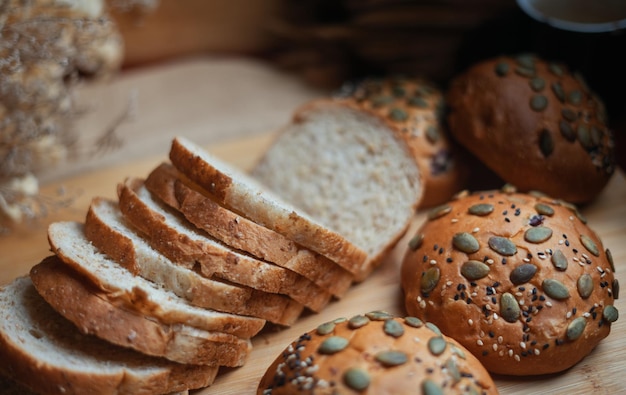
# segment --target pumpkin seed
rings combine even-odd
[[[445,368],[447,369],[448,373],[452,378],[454,384],[458,383],[461,380],[462,376],[455,359],[452,358],[448,358],[445,363]]]
[[[460,270],[462,275],[466,278],[471,281],[476,280],[483,278],[488,275],[490,269],[488,265],[480,261],[474,260],[469,260],[462,265]]]
[[[603,131],[594,125],[592,125],[590,131],[592,143],[594,147],[598,146],[602,143]]]
[[[390,96],[385,96],[382,95],[372,98],[372,106],[375,107],[381,107],[389,104],[393,102],[394,99]]]
[[[554,149],[554,142],[550,133],[548,129],[542,129],[539,136],[539,146],[542,153],[544,157],[548,157],[552,153]]]
[[[507,194],[512,194],[517,192],[517,189],[514,185],[507,183],[501,187],[501,192]]]
[[[580,235],[580,240],[585,248],[592,254],[597,257],[599,256],[599,251],[597,246],[593,240],[589,237],[585,235]]]
[[[570,92],[568,96],[568,100],[571,104],[578,105],[582,102],[583,95],[581,91],[579,90],[574,90]]]
[[[403,87],[399,85],[396,85],[392,87],[392,93],[394,97],[404,97],[406,94],[406,89]]]
[[[568,265],[568,261],[564,254],[559,250],[555,250],[552,255],[551,260],[552,263],[557,270],[563,271],[567,269]]]
[[[335,328],[335,323],[331,322],[327,322],[322,324],[317,327],[316,332],[319,335],[325,335],[329,334],[333,332]]]
[[[538,92],[544,89],[545,85],[545,80],[536,76],[529,81],[529,84],[532,90]]]
[[[425,395],[443,395],[444,393],[443,389],[442,389],[441,385],[430,379],[426,379],[422,381],[422,394]]]
[[[376,310],[376,311],[369,312],[365,314],[370,320],[375,321],[385,321],[389,319],[393,318],[393,315],[385,311]]]
[[[422,293],[428,293],[434,289],[438,283],[440,278],[440,271],[438,267],[431,267],[427,269],[421,279],[421,289]]]
[[[604,307],[603,312],[603,319],[611,323],[614,322],[618,319],[619,315],[618,310],[612,305],[608,305]]]
[[[428,141],[433,144],[439,140],[440,135],[437,127],[433,125],[429,125],[426,129],[425,134]]]
[[[394,121],[400,122],[404,122],[408,119],[408,115],[407,112],[399,108],[392,108],[389,113],[389,118]]]
[[[425,326],[438,335],[442,335],[442,333],[440,329],[434,324],[430,322],[426,322],[425,325]]]
[[[566,332],[566,336],[568,340],[573,341],[579,338],[583,333],[587,323],[586,319],[583,317],[578,317],[571,322],[568,326]]]
[[[584,224],[588,223],[587,222],[587,220],[577,208],[576,210],[575,208],[574,213],[579,220]]]
[[[516,74],[520,75],[520,76],[529,78],[535,76],[536,72],[534,69],[521,66],[519,66],[515,68],[515,70]]]
[[[577,281],[577,289],[580,295],[583,299],[587,299],[591,294],[594,288],[592,277],[588,274],[582,274]]]
[[[612,282],[612,291],[613,297],[615,300],[619,299],[619,283],[618,279],[614,279]]]
[[[533,227],[526,230],[524,234],[524,239],[531,243],[538,244],[547,241],[551,237],[553,232],[550,228],[542,226],[536,226],[538,227]]]
[[[318,352],[322,354],[334,354],[346,348],[349,344],[349,340],[339,336],[331,336],[323,341],[318,348]]]
[[[495,73],[499,76],[504,76],[508,73],[509,69],[509,64],[505,62],[500,62],[495,65]]]
[[[459,250],[468,254],[476,252],[479,250],[480,246],[478,242],[475,237],[470,234],[466,232],[462,232],[460,233],[456,233],[453,237],[453,246]]]
[[[589,129],[586,125],[580,123],[577,128],[577,135],[580,142],[583,147],[588,150],[594,147]]]
[[[561,111],[561,116],[562,114],[563,118],[569,122],[575,122],[578,118],[578,113],[573,110],[569,108],[563,108]]]
[[[506,321],[511,323],[515,322],[519,319],[520,313],[520,307],[517,301],[514,296],[510,293],[506,292],[501,295],[500,300],[500,314],[502,318]]]
[[[410,97],[407,101],[408,105],[413,106],[411,107],[427,108],[429,105],[428,101],[421,97]]]
[[[546,109],[548,104],[548,101],[546,96],[537,94],[533,96],[530,101],[530,107],[533,111],[540,112]]]
[[[610,266],[613,273],[615,273],[615,267],[611,251],[607,248],[605,251],[606,256]]]
[[[463,350],[452,343],[449,344],[449,345],[451,349],[451,352],[456,355],[462,359],[466,359],[466,355],[464,351]]]
[[[362,391],[367,389],[370,384],[371,379],[369,374],[366,370],[359,368],[354,367],[346,370],[343,375],[343,380],[346,385],[350,388],[356,391]]]
[[[451,212],[452,211],[452,207],[448,205],[440,205],[428,211],[427,217],[429,220],[433,220],[443,216]]]
[[[564,73],[563,68],[559,65],[554,63],[550,63],[548,66],[548,68],[554,75],[559,76],[563,76]]]
[[[510,274],[510,280],[514,285],[518,285],[526,283],[536,274],[537,268],[535,265],[529,263],[525,263],[516,267]]]
[[[436,356],[442,354],[445,350],[447,346],[447,343],[445,339],[441,336],[434,336],[429,339],[428,344],[428,348],[431,353]]]
[[[546,204],[541,203],[537,203],[534,207],[538,214],[544,215],[547,216],[553,216],[554,214],[554,209],[550,206]]]
[[[395,338],[397,338],[401,337],[404,333],[404,328],[402,324],[393,319],[389,319],[385,321],[383,325],[383,329],[386,334]]]
[[[357,329],[362,327],[366,325],[370,322],[369,318],[363,315],[356,315],[349,319],[348,323],[348,327],[352,329]]]
[[[419,328],[423,326],[424,324],[424,322],[420,319],[416,317],[408,316],[410,317],[405,317],[405,323],[410,326],[412,327]]]
[[[568,288],[562,283],[560,281],[553,279],[545,279],[542,283],[542,288],[545,293],[549,296],[554,299],[561,300],[569,298],[570,296]]]
[[[529,53],[522,53],[524,54],[520,54],[515,57],[517,63],[524,68],[533,69],[535,68],[535,59],[533,55]]]
[[[576,135],[573,129],[569,123],[562,119],[559,123],[559,129],[561,133],[567,140],[571,142],[575,141],[576,137]]]
[[[493,236],[489,238],[488,243],[489,247],[494,251],[504,256],[511,256],[516,254],[517,250],[516,245],[507,238],[498,236]]]
[[[405,353],[400,351],[391,350],[389,351],[383,351],[376,354],[375,359],[382,364],[389,367],[402,365],[408,361],[408,357]]]
[[[414,237],[410,239],[409,243],[409,247],[411,251],[415,251],[421,247],[423,243],[424,238],[424,234],[420,233],[419,233],[414,236]]]
[[[480,204],[476,204],[471,206],[468,210],[469,214],[480,216],[485,216],[493,212],[495,207],[491,204],[486,203],[482,203]]]
[[[559,82],[554,82],[556,83],[551,84],[552,91],[559,100],[562,104],[565,100],[565,93],[562,86]]]

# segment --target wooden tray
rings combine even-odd
[[[212,387],[195,392],[199,394],[253,394],[260,378],[266,368],[288,343],[320,323],[342,316],[347,317],[379,308],[397,314],[404,314],[398,278],[398,269],[408,237],[425,219],[424,213],[417,213],[412,227],[385,264],[366,281],[353,287],[342,300],[333,302],[320,314],[306,314],[291,328],[282,330],[268,329],[255,337],[253,351],[247,364],[243,368],[223,370]],[[8,283],[17,276],[26,274],[30,268],[50,253],[45,234],[46,224],[58,220],[83,220],[90,200],[96,196],[115,197],[115,186],[127,176],[143,177],[162,161],[167,160],[167,150],[150,157],[66,177],[41,188],[44,196],[55,196],[61,186],[73,199],[71,206],[54,211],[34,226],[0,237],[0,284]],[[566,372],[546,377],[523,378],[495,377],[501,394],[539,394],[552,393],[575,394],[611,394],[626,393],[625,377],[626,373],[626,318],[622,317],[613,325],[611,334],[583,361]],[[626,180],[623,173],[618,172],[598,200],[581,210],[590,224],[613,254],[619,280],[626,285],[626,212]],[[272,140],[273,134],[268,133],[209,145],[207,149],[227,161],[244,169],[249,168]],[[615,305],[622,313],[626,312],[626,304],[623,297]],[[179,134],[186,135],[182,129]]]

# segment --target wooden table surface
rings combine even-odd
[[[251,72],[245,77],[259,84],[258,79],[272,77],[278,88],[271,94],[289,97],[280,109],[266,108],[270,121],[249,132],[215,138],[197,132],[213,130],[215,125],[211,123],[212,113],[224,123],[230,114],[233,123],[245,124],[250,129],[254,129],[254,123],[245,117],[245,109],[240,107],[234,98],[231,107],[215,109],[208,107],[203,111],[186,111],[184,122],[178,122],[181,126],[173,130],[169,126],[177,124],[176,103],[169,102],[167,92],[161,92],[163,103],[153,96],[149,99],[154,102],[152,109],[169,108],[170,114],[154,113],[169,130],[160,130],[158,125],[142,118],[137,122],[142,125],[149,124],[159,143],[148,149],[141,139],[133,142],[131,131],[127,136],[127,150],[134,153],[129,157],[108,159],[99,164],[81,167],[69,166],[60,170],[41,188],[42,195],[56,199],[62,187],[65,196],[72,198],[70,206],[54,209],[36,224],[21,228],[8,235],[0,236],[0,284],[8,283],[17,276],[26,274],[31,267],[50,253],[45,235],[47,223],[59,220],[83,220],[90,200],[96,196],[114,197],[116,184],[128,176],[144,177],[156,166],[167,158],[170,135],[186,136],[199,142],[216,155],[243,169],[250,168],[257,158],[270,143],[275,129],[272,122],[286,122],[291,112],[297,105],[319,93],[307,90],[288,78],[282,79],[264,66],[245,63]],[[398,276],[399,266],[406,244],[405,237],[398,245],[384,265],[366,281],[353,287],[341,301],[334,301],[320,314],[304,314],[294,326],[288,329],[266,329],[253,339],[254,348],[246,366],[235,369],[224,369],[210,388],[198,391],[197,394],[253,394],[259,379],[265,369],[287,344],[320,323],[342,316],[346,317],[376,309],[382,309],[398,314],[404,314]],[[611,334],[583,361],[566,372],[546,377],[523,378],[495,377],[501,394],[613,394],[626,393],[626,317],[613,324]],[[613,254],[618,278],[622,284],[626,283],[626,179],[622,172],[617,172],[599,199],[581,210],[593,228]],[[207,89],[223,79],[209,60],[207,64],[196,61],[150,71],[150,75],[136,72],[123,78],[124,87],[137,83],[142,86],[174,86],[177,79],[202,78]],[[180,95],[178,105],[197,102],[205,92],[200,88]],[[108,87],[92,90],[90,94],[112,100],[110,96],[120,92]],[[418,212],[407,238],[425,218],[424,212]],[[616,307],[622,312],[626,312],[626,304],[623,298],[616,301]],[[242,88],[241,94],[250,94],[250,88]],[[144,111],[142,117],[152,117],[151,111]],[[231,73],[233,68],[225,67],[221,72]],[[237,61],[232,66],[242,66]]]

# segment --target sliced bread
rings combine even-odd
[[[130,394],[135,395],[164,394],[204,387],[212,384],[218,371],[217,367],[178,364],[161,358],[150,357],[134,351],[112,345],[95,337],[81,334],[73,324],[58,314],[41,298],[28,277],[21,277],[0,288],[0,371],[23,386],[37,393],[77,395],[94,394]]]
[[[284,199],[296,204],[324,225],[335,230],[367,254],[367,262],[359,267],[356,277],[356,281],[363,280],[384,259],[387,253],[407,230],[422,195],[420,175],[417,165],[399,131],[384,118],[350,101],[318,100],[308,104],[297,111],[292,121],[282,130],[250,174]]]
[[[352,274],[327,258],[302,247],[279,233],[255,223],[220,205],[203,192],[200,188],[174,168],[171,164],[163,163],[151,172],[145,182],[146,188],[167,204],[183,214],[186,219],[215,238],[230,246],[247,252],[256,257],[289,269],[309,279],[335,296],[342,297],[352,284]]]
[[[321,223],[304,210],[296,207],[280,198],[248,175],[220,160],[185,138],[177,137],[171,142],[170,159],[177,169],[212,195],[218,203],[231,208],[257,223],[273,230],[301,245],[325,256],[352,273],[358,273],[368,257],[367,252],[362,248],[349,241],[342,235],[340,230]],[[293,177],[292,182],[297,183],[297,179]],[[305,152],[300,155],[309,155]],[[344,196],[340,199],[348,199]]]
[[[123,217],[116,202],[101,198],[94,198],[91,203],[85,221],[85,233],[88,239],[100,250],[133,273],[160,285],[197,306],[233,313],[258,317],[279,325],[291,326],[303,311],[303,305],[286,296],[272,293],[268,293],[202,276],[191,270],[175,264],[166,257],[154,250],[132,227]]]
[[[145,234],[147,241],[157,250],[174,262],[190,269],[198,269],[201,274],[210,278],[214,276],[218,278],[266,292],[286,295],[310,309],[317,312],[324,308],[330,300],[332,295],[304,277],[288,269],[260,260],[228,247],[214,239],[188,222],[174,211],[157,201],[145,187],[141,179],[131,178],[119,186],[118,191],[120,208],[126,219]]]
[[[82,333],[94,335],[113,344],[130,348],[148,355],[162,357],[178,363],[216,366],[241,366],[246,360],[252,348],[250,340],[240,338],[227,333],[207,331],[183,324],[166,324],[113,303],[107,300],[107,295],[87,278],[67,265],[56,256],[50,256],[32,268],[30,274],[33,283],[39,294],[58,312],[77,326]]]
[[[85,235],[83,224],[75,222],[55,222],[48,227],[48,238],[52,251],[67,265],[89,279],[91,283],[98,287],[109,302],[134,310],[138,313],[156,320],[164,324],[183,324],[200,329],[226,333],[243,338],[250,338],[260,331],[266,322],[261,319],[206,309],[191,305],[187,300],[179,297],[172,292],[130,272],[105,255],[91,244]]]

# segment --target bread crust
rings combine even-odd
[[[163,357],[179,363],[215,366],[241,366],[246,360],[251,350],[250,340],[223,333],[204,331],[181,324],[173,325],[166,325],[109,302],[106,295],[94,285],[86,277],[82,276],[63,263],[58,257],[52,255],[31,269],[30,276],[39,294],[58,312],[77,326],[82,333],[94,335],[113,344],[134,349],[148,355]]]
[[[309,279],[338,298],[343,296],[352,283],[352,274],[324,256],[303,248],[285,237],[269,229],[259,225],[218,204],[169,164],[163,163],[151,172],[145,182],[145,187],[171,207],[181,212],[187,220],[217,239],[234,248],[245,251],[258,258],[273,263],[291,270]]]
[[[598,195],[615,171],[613,137],[606,123],[606,112],[601,101],[588,87],[580,75],[570,73],[564,65],[548,62],[531,55],[520,55],[516,57],[498,57],[478,63],[452,81],[447,96],[450,111],[448,117],[449,128],[456,140],[507,182],[513,184],[521,191],[539,190],[551,196],[576,203],[588,202]]]
[[[246,175],[226,166],[186,139],[177,136],[172,143],[169,157],[175,167],[181,172],[213,196],[217,202],[238,212],[257,223],[273,230],[301,245],[325,256],[352,273],[356,273],[367,258],[367,253],[335,232],[317,223],[303,213],[298,212],[292,207],[280,201]]]
[[[475,358],[454,340],[438,333],[437,329],[413,318],[408,319],[393,317],[386,313],[379,311],[353,317],[349,320],[344,318],[325,323],[301,336],[287,347],[269,367],[261,380],[257,391],[257,395],[304,394],[407,394],[428,393],[423,389],[426,381],[443,393],[443,388],[450,393],[466,393],[498,394],[497,388],[488,373]],[[359,369],[361,380],[351,380],[347,375]],[[442,348],[436,349],[437,342],[441,344]]]
[[[210,242],[208,234],[192,232],[200,237],[192,238],[171,227],[161,213],[154,211],[141,200],[137,193],[143,186],[143,181],[135,178],[130,178],[118,188],[120,208],[125,217],[137,228],[141,230],[154,248],[177,264],[193,269],[199,264],[199,272],[209,278],[214,276],[234,283],[251,287],[266,292],[286,295],[314,311],[319,311],[327,305],[332,296],[307,279],[290,270],[239,253],[221,244]]]
[[[124,221],[116,203],[102,198],[94,198],[87,213],[85,224],[85,235],[96,247],[136,275],[141,275],[154,282],[161,283],[179,296],[185,298],[194,305],[226,312],[257,317],[279,325],[290,326],[297,320],[304,307],[287,296],[259,291],[251,288],[204,277],[191,270],[181,268],[162,255],[157,259],[142,255],[142,251],[129,236],[130,227],[116,226],[106,219],[103,211],[110,210],[116,214],[119,221]],[[148,265],[145,260],[153,260]]]
[[[0,289],[0,294],[4,293],[12,299],[6,299],[4,295],[0,295],[1,303],[12,303],[12,307],[2,309],[3,313],[12,316],[3,318],[0,333],[0,371],[26,388],[41,394],[142,394],[161,394],[205,387],[212,384],[218,371],[217,367],[178,364],[161,358],[154,358],[109,344],[94,337],[82,335],[73,324],[59,315],[39,296],[28,277],[21,277]],[[59,350],[63,354],[66,350],[76,358],[70,361],[56,362]],[[108,368],[99,370],[91,364],[94,359],[105,362]],[[41,343],[37,351],[25,346],[24,342]],[[52,353],[45,361],[39,353]],[[23,309],[20,313],[13,309]]]
[[[618,318],[613,306],[619,286],[615,277],[609,251],[604,249],[600,240],[574,206],[545,196],[509,192],[487,191],[463,195],[432,212],[410,243],[402,264],[401,278],[407,313],[433,322],[446,334],[456,339],[475,355],[493,373],[522,376],[560,372],[576,364],[594,349],[599,342],[609,334],[612,320]]]

